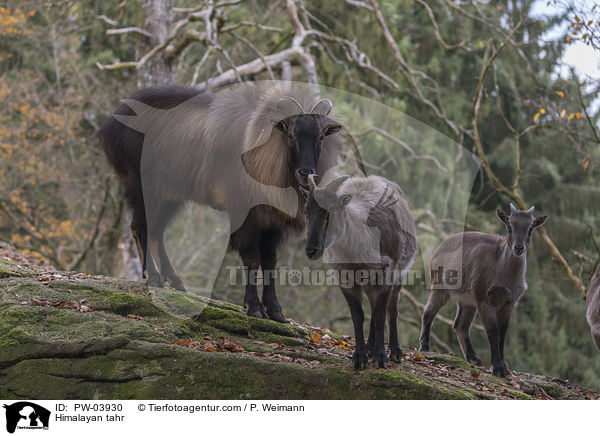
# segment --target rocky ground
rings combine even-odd
[[[490,375],[486,368],[473,366],[457,356],[420,352],[406,347],[402,363],[389,363],[388,369],[356,371],[351,368],[352,338],[292,320],[285,324],[247,317],[240,306],[167,289],[149,288],[142,284],[108,277],[49,270],[6,248],[0,248],[0,397],[4,399],[403,399],[599,399],[599,394],[552,377],[515,372],[507,380]]]

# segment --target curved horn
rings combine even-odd
[[[283,96],[279,101],[280,104],[282,101],[283,100],[289,100],[296,104],[300,110],[302,114],[304,114],[306,113],[304,109],[300,103],[294,98],[290,96]]]
[[[344,126],[343,128],[344,132],[347,132],[347,135],[344,136],[350,140],[355,158],[357,164],[360,170],[365,177],[369,177],[368,176],[366,168],[364,161],[361,156],[360,151],[354,138],[347,130]]]
[[[311,186],[310,189],[313,190],[313,189],[316,190],[318,189],[317,184],[315,180],[315,177],[319,177],[315,174],[309,174],[308,178]]]
[[[309,113],[316,113],[315,110],[321,106],[322,106],[323,111],[318,113],[319,114],[325,116],[326,116],[331,112],[333,105],[330,99],[319,99],[315,105],[310,109]]]
[[[526,212],[531,215],[532,215],[533,212],[535,208],[535,206],[533,206]]]
[[[510,203],[511,215],[515,212],[517,211],[516,207],[514,206],[512,202]]]
[[[340,187],[349,177],[349,175],[343,175],[339,177],[338,177],[327,184],[325,190],[335,193]]]

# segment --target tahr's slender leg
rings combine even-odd
[[[356,369],[365,369],[368,361],[363,329],[364,315],[362,307],[362,292],[360,287],[356,286],[350,289],[342,288],[343,295],[345,297],[349,307],[354,327],[356,346],[354,354],[352,358],[354,367]]]
[[[482,365],[481,358],[477,355],[470,338],[470,333],[471,325],[476,315],[477,311],[476,306],[471,306],[458,303],[457,314],[453,326],[458,338],[461,349],[466,360],[475,365]]]
[[[276,270],[275,272],[277,257],[276,250],[279,243],[279,236],[273,232],[263,232],[259,243],[260,259],[263,276],[263,290],[262,303],[266,309],[266,312],[269,318],[281,322],[287,322],[282,313],[282,310],[276,295],[275,283]]]
[[[431,327],[438,312],[448,301],[450,294],[448,290],[438,290],[432,289],[423,313],[420,337],[420,351],[430,351],[430,337]]]

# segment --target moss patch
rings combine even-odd
[[[46,271],[41,268],[0,259],[0,396],[7,399],[194,399],[421,399],[538,398],[542,392],[554,398],[586,398],[588,391],[551,378],[516,373],[519,388],[509,381],[496,378],[456,356],[425,353],[425,357],[408,356],[399,364],[390,364],[390,369],[358,371],[351,369],[351,339],[323,329],[294,322],[283,324],[268,320],[247,317],[241,306],[167,289],[150,289],[144,284],[74,273]]]

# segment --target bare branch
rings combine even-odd
[[[363,8],[373,11],[373,7],[369,5],[362,1],[356,0],[345,0],[348,4],[361,8]]]
[[[94,245],[97,239],[100,232],[100,224],[102,220],[107,207],[109,195],[110,195],[110,178],[107,178],[105,184],[105,193],[100,210],[96,219],[95,226],[93,231],[85,247],[73,261],[68,267],[67,270],[72,271],[77,269],[86,257],[89,252]]]
[[[419,318],[421,315],[425,305],[417,300],[407,289],[401,287],[401,295],[405,296],[414,307],[418,307],[420,309],[421,313],[419,313]],[[451,326],[453,325],[453,321],[439,314],[437,314],[435,319],[439,320],[444,323]],[[481,331],[485,331],[484,327],[481,325],[473,322],[473,327]]]
[[[111,19],[106,16],[106,15],[103,14],[98,16],[98,18],[102,20],[108,24],[112,26],[116,26],[117,25],[117,21]]]
[[[375,132],[384,137],[398,144],[410,154],[412,159],[423,160],[427,160],[431,161],[436,165],[438,169],[444,172],[448,170],[440,163],[438,159],[433,156],[425,155],[420,155],[415,152],[410,146],[403,141],[396,137],[392,135],[388,132],[378,127],[372,127],[364,131],[356,134],[355,136],[363,136],[371,132]]]
[[[133,62],[119,62],[112,64],[104,65],[106,64],[101,64],[100,62],[96,62],[96,66],[101,70],[113,70],[125,68],[135,68],[138,66],[138,62],[137,62],[131,61]]]
[[[241,41],[245,44],[263,61],[271,79],[272,80],[276,80],[274,75],[271,67],[266,61],[263,53],[253,44],[246,38],[234,32],[230,32],[234,37]]]
[[[203,56],[196,66],[190,86],[196,86],[197,81],[200,73],[200,71],[205,63],[212,52],[212,48],[208,47]]]
[[[113,35],[131,33],[136,33],[144,36],[148,38],[152,39],[156,36],[151,33],[138,27],[127,27],[125,28],[110,29],[106,30],[106,35]]]
[[[431,332],[431,339],[438,345],[442,348],[449,354],[454,354],[454,353],[450,346],[441,340],[435,333]],[[403,322],[407,323],[419,329],[421,325],[420,321],[406,316],[399,313],[398,319]]]
[[[431,109],[433,110],[437,117],[441,119],[454,133],[458,137],[460,134],[460,130],[455,123],[448,119],[443,108],[439,107],[425,96],[417,82],[415,76],[420,76],[426,79],[431,80],[427,75],[419,71],[412,70],[402,55],[399,48],[394,39],[388,27],[382,12],[376,0],[370,0],[371,6],[373,7],[376,18],[384,34],[386,41],[392,52],[394,58],[399,66],[399,70],[410,86],[416,98]]]
[[[467,52],[471,52],[471,48],[467,46],[464,41],[460,42],[459,44],[451,45],[447,44],[442,37],[440,31],[439,26],[436,20],[433,12],[431,8],[425,1],[421,0],[415,0],[420,4],[426,9],[432,23],[436,37],[436,38],[445,50],[452,51],[461,48],[467,51]]]
[[[239,28],[243,26],[254,27],[263,30],[267,31],[271,31],[280,33],[284,30],[278,27],[270,26],[265,25],[251,21],[240,21],[240,22],[227,26],[223,27],[220,32],[225,33],[230,32]]]
[[[588,111],[587,105],[585,104],[581,90],[581,85],[577,82],[577,88],[578,96],[580,103],[583,108],[584,114],[591,130],[597,143],[600,144],[600,136],[596,127],[594,124]]]
[[[257,58],[243,65],[237,66],[236,71],[241,75],[249,75],[258,74],[266,69],[266,65],[268,65],[272,68],[282,64],[284,61],[295,62],[297,63],[302,55],[301,50],[297,48],[288,48],[278,53],[264,57],[264,59]],[[233,69],[230,69],[217,76],[209,79],[206,82],[209,88],[217,87],[229,82],[233,79],[235,79],[235,73]]]

